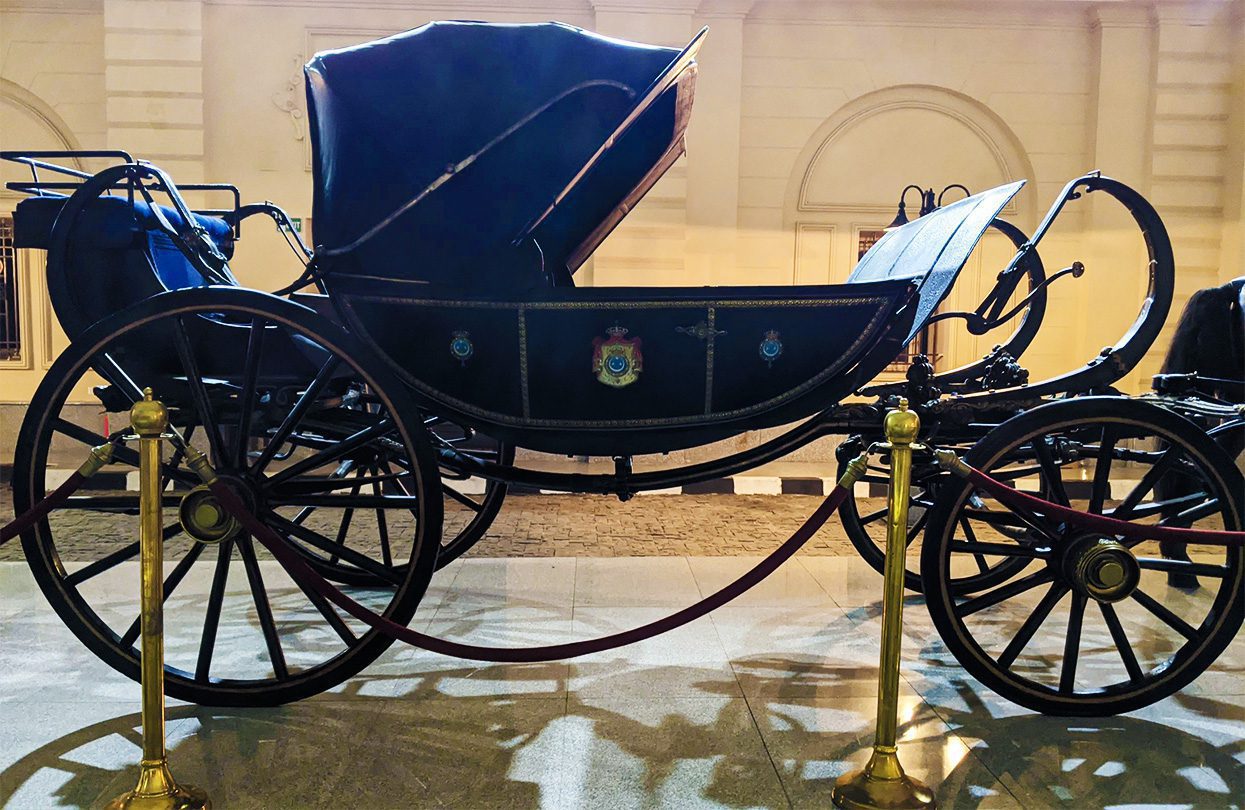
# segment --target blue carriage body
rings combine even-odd
[[[497,437],[545,451],[614,455],[672,450],[799,419],[832,405],[880,372],[923,325],[993,218],[1021,186],[1015,183],[943,209],[882,239],[845,284],[795,287],[574,288],[572,273],[683,151],[700,36],[683,52],[614,40],[560,24],[434,23],[392,38],[315,56],[306,69],[316,187],[314,219],[322,275],[339,313],[432,406]]]
[[[702,31],[684,51],[623,42],[557,23],[516,25],[437,23],[356,47],[317,54],[305,68],[313,149],[315,269],[328,297],[299,297],[344,322],[421,396],[426,407],[510,443],[546,451],[596,455],[631,455],[705,444],[746,430],[788,423],[831,407],[881,372],[927,322],[986,229],[1023,183],[1012,183],[949,205],[888,234],[870,250],[844,285],[576,288],[572,274],[683,152]],[[101,196],[76,207],[74,229],[60,223],[61,198],[34,198],[18,207],[19,233],[30,247],[73,243],[49,280],[54,306],[70,337],[129,300],[201,282],[181,245],[170,243],[160,226],[181,218],[129,196]],[[237,219],[193,215],[194,227],[225,256],[231,248]],[[223,329],[202,338],[220,344],[217,379],[230,380],[230,362],[240,354],[246,330]]]

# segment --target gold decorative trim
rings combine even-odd
[[[582,308],[577,306],[558,306],[547,304],[498,304],[494,302],[468,302],[416,301],[411,299],[367,296],[343,296],[343,306],[352,321],[396,373],[411,387],[432,399],[470,415],[503,426],[562,429],[606,429],[693,426],[706,425],[752,415],[776,408],[819,386],[847,366],[864,343],[873,336],[881,322],[892,312],[892,308],[880,304],[900,303],[900,295],[893,298],[880,296],[843,299],[787,299],[772,301],[750,301],[751,306],[834,306],[878,304],[875,314],[856,339],[825,369],[799,385],[767,400],[745,407],[709,414],[617,420],[584,420],[531,418],[527,408],[526,375],[522,370],[526,368],[525,338],[521,339],[521,382],[524,387],[524,416],[516,417],[481,408],[444,392],[418,379],[367,336],[352,299],[397,303],[471,306],[482,305],[486,308],[517,308],[523,311],[529,308]],[[673,301],[661,302],[660,306],[694,307],[698,302]],[[630,308],[653,308],[660,305],[653,302],[634,302],[654,306],[636,306]],[[732,301],[729,306],[746,306],[746,302]],[[715,302],[703,302],[701,306],[722,305]]]
[[[724,299],[673,299],[665,301],[625,301],[507,302],[454,299],[420,299],[404,297],[357,294],[344,294],[342,300],[405,305],[459,308],[548,310],[612,309],[629,310],[672,308],[744,308],[770,306],[791,307],[829,307],[877,304],[893,300],[887,296],[857,296],[826,298]]]
[[[716,331],[715,327],[716,307],[710,306],[707,311],[706,361],[705,388],[705,415],[711,415],[712,409],[712,401]]]
[[[517,326],[518,330],[521,398],[522,414],[525,419],[530,418],[529,378],[527,344],[527,335],[525,311],[524,307],[520,306],[517,311]]]

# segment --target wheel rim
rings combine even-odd
[[[458,558],[482,539],[500,510],[508,488],[504,482],[473,477],[441,466],[441,484],[444,497],[444,535],[437,561],[438,570]],[[477,432],[470,428],[440,417],[430,417],[424,421],[429,438],[435,448],[448,449],[477,462],[486,462],[508,466],[512,464],[515,456],[514,447]]]
[[[1168,547],[1169,553],[1189,559],[1166,559],[1156,542],[1092,535],[1025,509],[1012,509],[983,496],[983,510],[964,509],[972,490],[965,485],[940,505],[926,552],[927,598],[943,639],[970,672],[1007,697],[1042,712],[1080,714],[1111,713],[1144,706],[1181,688],[1210,664],[1236,633],[1244,608],[1245,549]],[[998,478],[1031,485],[1033,461],[1051,499],[1074,508],[1136,522],[1199,528],[1240,528],[1241,477],[1190,422],[1150,406],[1117,400],[1112,403],[1073,403],[1016,427],[1005,446],[992,446],[968,460]],[[1003,584],[965,598],[952,594],[943,582],[966,554],[983,551],[1014,554],[1026,560],[1024,568]],[[1027,543],[978,534],[972,541],[962,527],[1000,517],[1028,526],[1046,541]],[[1186,591],[1167,585],[1168,573],[1194,575],[1200,587]],[[1108,574],[1095,583],[1095,569]],[[1066,474],[1076,464],[1081,475]]]
[[[918,539],[925,532],[940,489],[948,484],[950,477],[934,464],[915,466],[910,490],[905,565],[905,588],[922,593]],[[888,509],[885,497],[873,499],[862,514],[861,502],[854,496],[843,503],[840,516],[846,533],[860,555],[879,575],[884,571]],[[949,586],[957,593],[972,593],[1006,580],[1016,571],[1016,565],[1009,560],[989,560],[978,555],[976,570],[957,572]],[[871,463],[861,483],[885,486],[889,485],[889,466]]]
[[[343,444],[359,464],[400,456],[408,468],[404,475],[415,494],[437,478],[426,445],[416,445],[393,408],[408,401],[387,381],[383,389],[357,359],[360,355],[344,333],[314,334],[325,325],[303,308],[244,291],[215,289],[171,293],[144,303],[90,330],[51,370],[23,427],[18,456],[25,468],[15,471],[15,505],[20,510],[44,495],[44,471],[52,440],[71,456],[106,437],[65,417],[64,401],[95,368],[115,383],[109,394],[134,398],[135,376],[162,379],[172,424],[208,453],[223,477],[245,491],[261,518],[316,564],[345,563],[371,575],[387,577],[393,590],[365,589],[352,595],[398,621],[410,620],[431,574],[441,506],[413,496],[383,504],[385,513],[416,513],[403,528],[391,527],[388,552],[414,564],[390,568],[353,546],[376,527],[356,517],[340,537],[322,530],[331,510],[338,527],[347,510],[336,490],[308,488],[303,484],[327,485],[324,468],[338,461]],[[170,486],[165,495],[166,691],[197,702],[243,705],[278,703],[315,693],[358,672],[391,642],[295,586],[248,535],[238,534],[210,547],[188,540],[175,511],[196,481],[176,451],[164,465]],[[137,594],[125,569],[136,566],[137,544],[126,540],[116,514],[135,511],[138,493],[80,494],[22,538],[35,577],[68,626],[102,659],[130,677],[137,677]],[[276,392],[266,389],[262,345],[282,345],[280,335],[293,336],[324,383],[303,384],[285,408],[286,417],[303,401],[322,423],[313,432],[294,419],[284,439],[276,438],[284,424]],[[201,375],[230,384],[219,368],[206,368],[195,324],[208,313],[263,325],[244,340],[231,413],[221,404],[214,383],[200,384]],[[158,332],[171,335],[183,385],[154,373],[151,364],[129,363],[124,355]],[[368,391],[384,411],[370,416],[372,426],[360,429],[330,397],[356,390]],[[284,462],[265,445],[249,450],[262,431],[282,446],[304,445]],[[91,522],[100,526],[98,539],[84,547],[67,530]],[[314,498],[339,498],[300,522],[289,513],[304,510]],[[121,464],[133,466],[137,454],[125,447],[118,453]],[[129,421],[113,401],[118,424]],[[337,434],[322,428],[335,422]],[[309,441],[314,433],[325,447]]]

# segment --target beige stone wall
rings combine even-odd
[[[1179,266],[1177,310],[1193,290],[1245,273],[1245,168],[1245,27],[1241,0],[1082,2],[1078,0],[878,0],[479,0],[472,3],[364,0],[0,0],[0,147],[77,145],[124,148],[167,167],[178,180],[234,181],[248,199],[272,198],[296,216],[310,216],[311,181],[300,65],[313,53],[447,17],[510,21],[559,19],[614,35],[677,45],[709,24],[687,156],[672,169],[580,274],[583,284],[797,284],[841,281],[854,265],[859,232],[890,221],[902,186],[962,183],[975,190],[1022,176],[1031,182],[1006,215],[1031,230],[1065,181],[1095,167],[1138,187],[1156,203],[1174,236]],[[1085,200],[1070,208],[1042,249],[1050,270],[1082,259],[1090,272],[1055,286],[1046,329],[1025,359],[1036,376],[1051,375],[1094,356],[1130,323],[1145,285],[1142,245],[1124,217],[1099,201]],[[32,351],[24,366],[0,368],[0,402],[22,402],[61,345],[38,281],[38,255],[25,256]],[[275,289],[296,272],[277,236],[253,225],[240,247],[235,269],[246,284]],[[972,307],[1008,255],[1006,243],[991,237],[971,260],[951,305]],[[994,342],[951,328],[939,330],[936,344],[944,367],[976,358]],[[1166,347],[1160,343],[1127,387],[1141,391]],[[12,208],[12,195],[0,197],[0,213]]]

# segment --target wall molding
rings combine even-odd
[[[809,199],[809,186],[818,162],[842,135],[854,127],[876,115],[910,109],[932,111],[952,118],[966,127],[987,147],[1003,177],[1034,179],[1032,165],[1021,142],[1007,124],[985,105],[973,98],[949,89],[931,85],[895,85],[860,96],[844,105],[821,124],[804,146],[789,177],[784,206],[784,228],[790,228],[803,214],[856,212],[869,213],[885,207],[867,203],[813,201]],[[1030,212],[1033,205],[1026,204],[1034,193],[1031,182],[1017,197],[1026,199],[1019,206],[1014,199],[1003,212],[1014,216],[1018,211]]]
[[[0,100],[6,101],[17,107],[41,124],[60,144],[63,149],[71,151],[82,150],[81,145],[66,122],[58,115],[52,107],[35,94],[14,82],[0,76]],[[24,199],[26,195],[0,187],[0,199]],[[85,170],[81,160],[73,158],[74,169]]]

